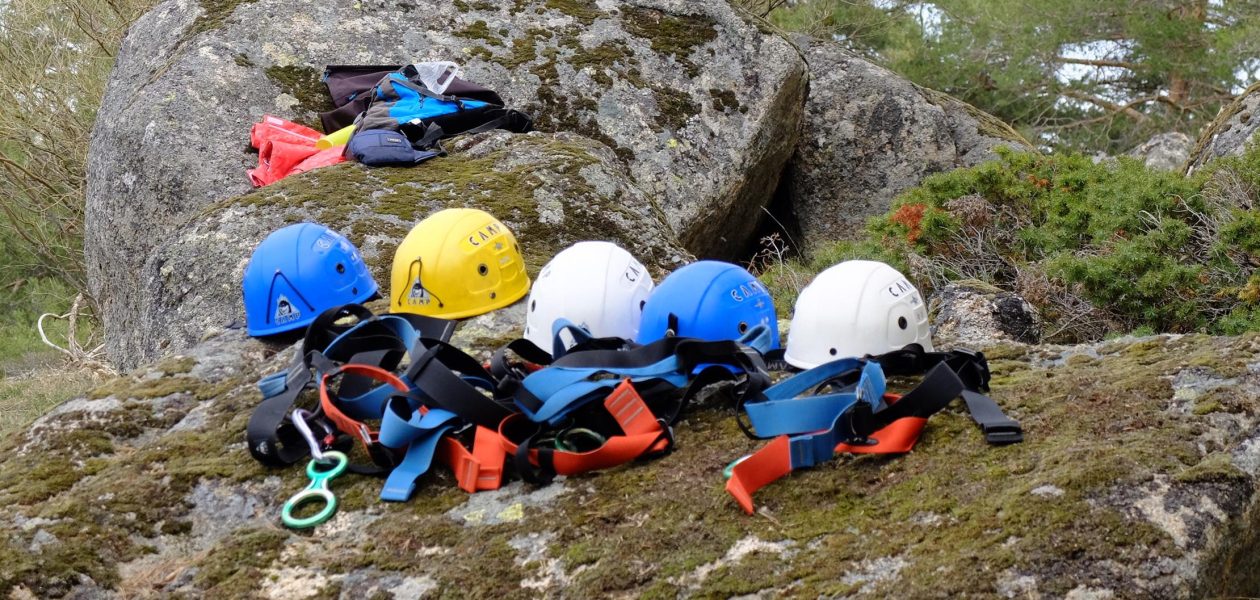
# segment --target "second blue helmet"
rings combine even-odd
[[[644,306],[640,328],[636,341],[646,344],[671,335],[709,340],[737,340],[757,325],[764,325],[770,331],[770,348],[778,348],[780,344],[775,307],[769,292],[758,279],[737,265],[718,261],[700,261],[675,270],[658,285]]]
[[[363,302],[377,294],[378,287],[357,249],[345,237],[325,226],[313,223],[300,223],[281,228],[268,235],[256,248],[245,270],[242,284],[248,333],[255,337],[272,335],[305,328],[324,310],[345,304]]]

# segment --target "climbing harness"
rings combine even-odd
[[[798,374],[764,390],[760,399],[742,404],[750,424],[739,423],[749,436],[759,439],[774,437],[773,441],[731,467],[726,489],[747,513],[753,513],[752,493],[796,469],[814,466],[842,452],[857,453],[899,454],[912,450],[929,418],[960,395],[990,444],[999,445],[1022,441],[1022,431],[1018,423],[1008,418],[987,394],[989,373],[983,354],[964,350],[943,353],[927,352],[914,343],[899,351],[864,359],[841,359]],[[886,394],[884,375],[908,376],[924,375],[919,385],[902,396]]]

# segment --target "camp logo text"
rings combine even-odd
[[[503,232],[503,227],[496,223],[490,223],[485,225],[468,235],[467,242],[474,247],[479,247],[484,243],[492,239]]]
[[[730,297],[737,302],[742,302],[751,297],[768,294],[767,289],[758,281],[748,281],[729,291]]]
[[[889,295],[895,299],[899,299],[908,296],[912,304],[918,304],[918,296],[917,291],[906,279],[902,278],[889,285],[886,290]]]
[[[642,265],[635,261],[631,261],[627,266],[624,277],[628,282],[633,283],[637,282],[642,275],[644,269]]]
[[[427,305],[431,302],[431,297],[418,278],[413,283],[408,295],[408,303],[413,304]]]
[[[296,321],[301,318],[301,313],[291,302],[286,296],[280,295],[278,299],[273,321],[278,325],[284,325]]]

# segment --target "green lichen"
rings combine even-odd
[[[503,46],[502,38],[492,33],[489,29],[487,22],[483,20],[478,20],[460,30],[454,32],[454,35],[462,38],[480,40],[490,46]]]
[[[1247,101],[1260,91],[1260,82],[1255,82],[1238,95],[1230,102],[1222,107],[1216,116],[1200,134],[1186,161],[1179,170],[1183,173],[1188,173],[1191,168],[1200,166],[1211,158],[1203,156],[1207,148],[1220,132],[1228,128],[1229,121],[1235,116],[1242,111]]]
[[[982,135],[1011,142],[1013,149],[1033,149],[1032,145],[1014,128],[1000,119],[952,96],[940,91],[915,85],[916,89],[924,99],[934,105],[939,106],[947,110],[962,110],[977,122],[977,131]]]
[[[186,356],[173,356],[159,361],[152,369],[168,375],[172,375],[185,374],[191,371],[197,362],[194,358]]]
[[[1235,481],[1245,483],[1250,482],[1250,476],[1234,465],[1231,456],[1227,453],[1217,452],[1208,455],[1194,465],[1181,471],[1174,476],[1174,480],[1183,483]]]
[[[322,81],[322,72],[310,66],[272,66],[264,70],[266,76],[278,86],[284,92],[296,98],[299,102],[295,109],[303,119],[310,115],[331,110],[335,108]]]
[[[599,9],[593,1],[587,0],[546,0],[545,5],[547,9],[555,10],[575,18],[584,25],[590,25],[596,19],[607,15],[603,11]]]
[[[208,553],[206,559],[198,564],[199,569],[194,581],[209,597],[236,598],[249,596],[258,589],[263,570],[278,558],[281,550],[289,536],[287,532],[276,529],[257,529],[233,534]]]
[[[248,56],[242,53],[238,53],[233,56],[234,61],[238,66],[245,67],[253,67],[254,63],[250,60]]]
[[[193,22],[184,34],[182,43],[201,33],[219,30],[225,25],[238,6],[253,3],[258,0],[198,0],[203,12]]]
[[[368,169],[352,164],[337,165],[295,176],[240,198],[223,201],[205,212],[229,206],[301,207],[321,222],[339,222],[357,244],[363,240],[359,236],[387,234],[399,240],[412,225],[437,209],[453,206],[472,206],[488,211],[512,227],[525,255],[527,268],[532,275],[561,248],[577,240],[606,238],[627,209],[617,205],[618,198],[604,198],[577,172],[599,161],[586,143],[533,136],[513,136],[504,147],[475,158],[458,152],[418,168]],[[561,195],[566,216],[564,223],[548,223],[541,215],[534,191],[542,186]],[[378,253],[364,256],[378,280],[389,281],[390,254]],[[643,248],[642,257],[646,264],[668,265],[670,257],[659,248]],[[545,162],[507,168],[501,166],[519,159],[520,151],[545,156]]]
[[[717,35],[716,23],[705,15],[673,15],[654,9],[630,6],[623,9],[623,25],[627,31],[637,36],[648,40],[653,50],[664,55],[673,55],[683,67],[688,76],[693,78],[699,75],[701,67],[688,58],[695,49],[716,39]]]

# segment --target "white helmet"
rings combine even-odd
[[[918,343],[928,351],[933,350],[926,306],[919,292],[900,272],[881,262],[857,260],[839,263],[820,273],[800,294],[796,302],[784,358],[791,365],[805,369],[842,358],[884,353],[900,349],[909,343]]]
[[[566,319],[585,328],[595,337],[619,337],[633,340],[638,332],[644,305],[655,285],[646,268],[625,250],[613,243],[601,241],[583,241],[575,244],[557,254],[541,271],[529,294],[524,337],[542,349],[551,352],[553,347],[552,328],[556,319]]]

